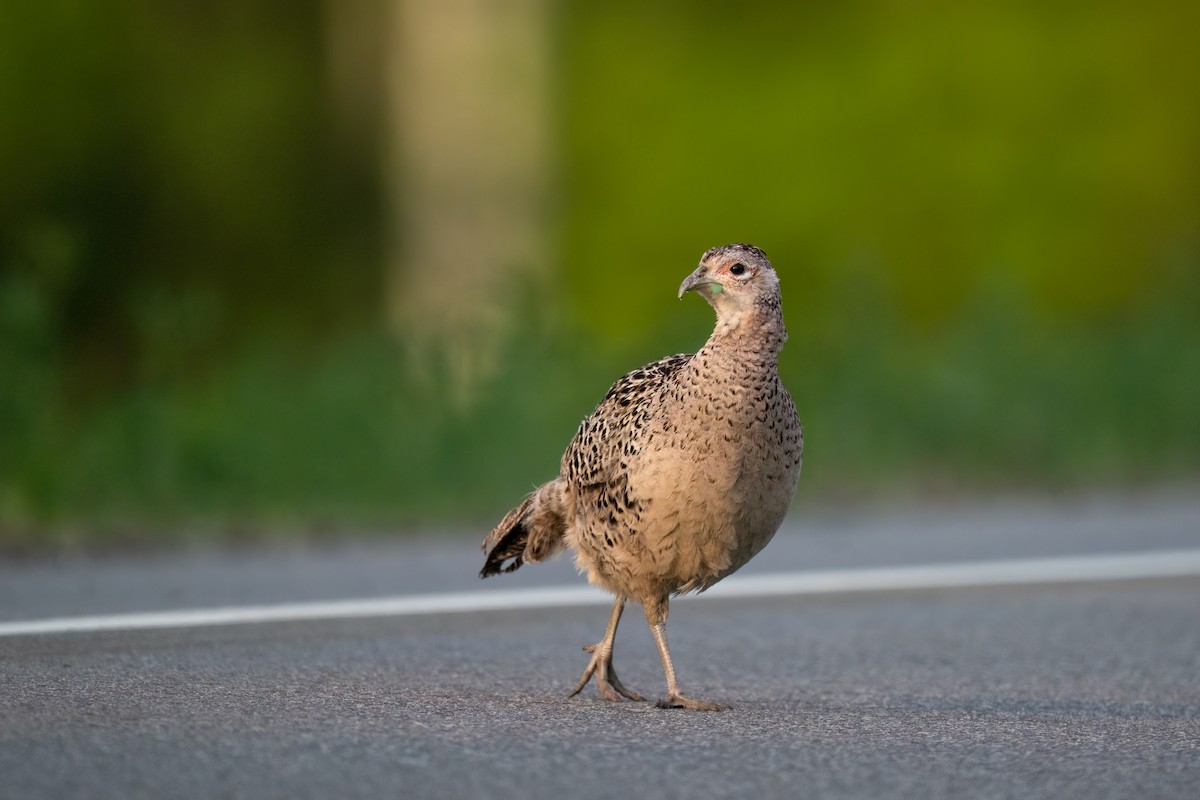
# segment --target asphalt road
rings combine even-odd
[[[723,714],[663,711],[641,704],[564,697],[587,661],[579,646],[599,638],[608,612],[597,606],[171,629],[0,637],[0,798],[252,797],[847,797],[1194,798],[1200,795],[1200,577],[1167,579],[732,599],[687,599],[673,605],[669,634],[685,692],[734,704]],[[474,538],[343,544],[322,549],[213,551],[0,563],[0,616],[6,620],[161,609],[579,583],[565,561],[480,583]],[[1177,492],[1132,498],[1012,503],[944,510],[890,509],[799,516],[745,573],[1200,548],[1200,499]],[[650,696],[662,692],[661,671],[646,627],[633,606],[617,640],[617,665],[626,684]]]

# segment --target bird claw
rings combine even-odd
[[[604,699],[615,702],[620,702],[622,697],[635,701],[646,701],[644,697],[626,688],[619,679],[612,664],[611,652],[605,653],[599,650],[600,645],[592,645],[583,647],[583,651],[594,654],[592,658],[579,681],[572,691],[568,696],[573,697],[579,694],[593,676],[596,680],[597,690]]]
[[[721,711],[728,710],[730,706],[714,702],[694,699],[677,693],[660,699],[656,702],[656,707],[663,709],[669,709],[680,708],[701,711]]]

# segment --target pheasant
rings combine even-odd
[[[721,711],[728,706],[683,695],[668,648],[665,628],[671,596],[707,589],[745,564],[767,544],[782,522],[795,492],[802,463],[803,433],[794,404],[778,373],[778,354],[786,339],[778,276],[763,251],[748,244],[733,244],[709,249],[679,288],[679,299],[692,290],[702,295],[716,311],[716,329],[698,353],[668,356],[619,378],[579,429],[562,457],[559,476],[537,488],[503,518],[482,543],[487,556],[480,577],[513,571],[525,563],[538,563],[569,549],[588,581],[616,595],[602,641],[584,649],[593,656],[570,696],[576,696],[594,676],[600,696],[612,701],[646,699],[622,685],[613,666],[614,638],[627,600],[641,603],[662,663],[668,691],[658,707]]]

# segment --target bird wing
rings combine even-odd
[[[663,397],[663,391],[692,359],[692,353],[669,356],[630,372],[615,382],[594,411],[582,423],[563,456],[560,472],[576,489],[587,493],[625,488],[628,460],[640,450],[643,437],[649,432],[649,424]]]

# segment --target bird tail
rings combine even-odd
[[[485,563],[480,573],[481,578],[517,570],[524,562],[537,563],[557,555],[565,546],[566,525],[565,508],[563,497],[565,486],[561,478],[545,483],[524,499],[522,503],[507,513],[501,521],[484,540],[482,547],[487,554]]]

